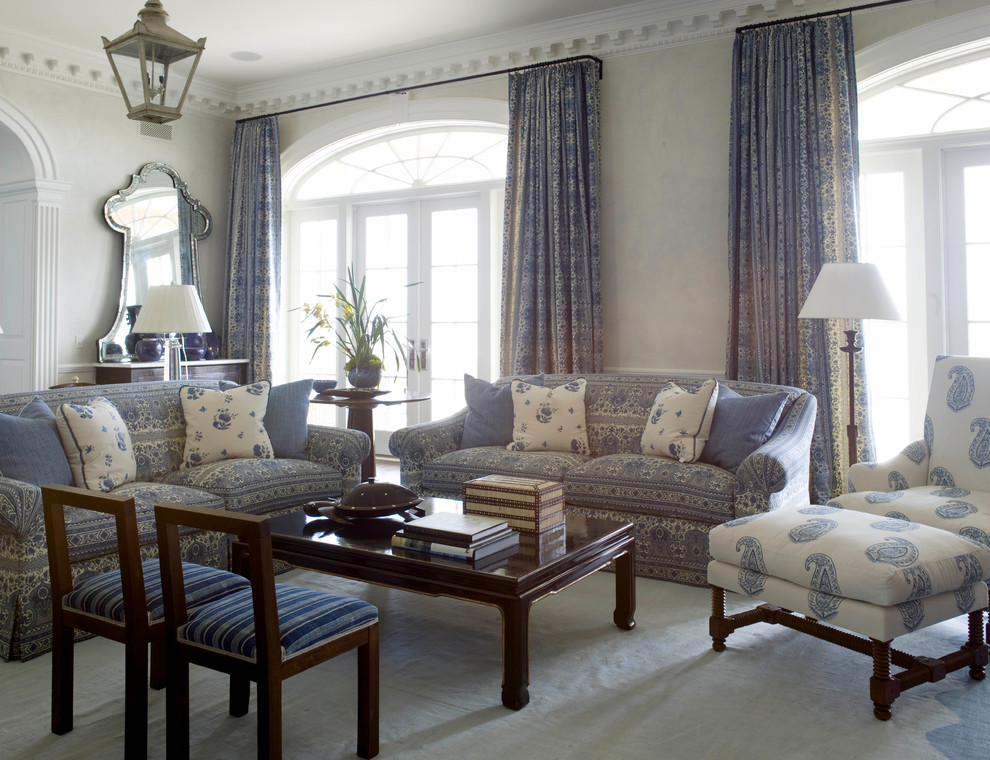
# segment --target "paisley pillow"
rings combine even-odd
[[[98,396],[87,405],[67,403],[61,405],[56,416],[56,422],[61,442],[73,476],[74,483],[77,487],[106,492],[123,483],[135,481],[136,475],[136,462],[129,433],[118,411],[108,399]]]
[[[274,458],[272,444],[264,425],[271,383],[262,381],[222,391],[216,391],[184,385],[180,390],[180,400],[186,425],[186,436],[183,467],[189,468],[215,461],[234,458]]]
[[[572,452],[586,455],[590,454],[585,417],[585,400],[586,380],[581,378],[554,388],[533,385],[520,380],[511,381],[513,409],[513,440],[506,448],[513,451],[557,451]]]
[[[696,461],[701,454],[710,433],[718,394],[716,379],[709,379],[693,390],[686,390],[672,382],[667,383],[657,395],[641,438],[641,450],[643,454],[673,458],[683,463]]]

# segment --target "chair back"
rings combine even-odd
[[[928,481],[930,485],[961,488],[980,491],[990,491],[990,358],[963,356],[940,356],[936,357],[931,381],[924,428],[924,437],[930,453]]]
[[[186,527],[235,535],[248,546],[248,578],[252,588],[258,664],[263,666],[265,662],[277,662],[281,660],[281,647],[278,620],[269,518],[257,515],[236,513],[174,503],[155,505],[156,523],[161,564],[166,626],[170,640],[177,629],[188,621],[188,617],[179,543],[179,527]]]
[[[53,599],[60,603],[75,588],[71,570],[66,523],[66,508],[93,511],[112,515],[115,521],[125,618],[135,634],[147,639],[149,623],[146,602],[146,593],[140,553],[135,502],[134,498],[108,493],[102,493],[70,486],[52,484],[42,487],[42,495]]]

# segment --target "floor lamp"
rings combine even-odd
[[[851,328],[844,330],[848,342],[839,350],[848,354],[849,422],[847,429],[850,466],[857,462],[857,427],[855,423],[855,377],[854,356],[863,349],[855,343],[859,330],[853,326],[856,319],[873,319],[900,320],[899,312],[875,264],[867,263],[826,263],[822,268],[798,316],[799,319],[847,319]]]
[[[211,328],[194,285],[171,285],[150,287],[132,329],[134,333],[161,334],[167,336],[167,354],[165,358],[164,373],[164,380],[181,380],[181,361],[182,343],[179,336],[188,333],[199,333],[210,332]]]

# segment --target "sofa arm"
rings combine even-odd
[[[36,626],[43,625],[46,617],[50,620],[51,604],[48,580],[48,560],[41,493],[40,487],[22,481],[0,477],[0,590],[0,660],[20,659],[24,654],[26,619]]]
[[[417,493],[422,491],[423,465],[445,454],[459,449],[467,413],[466,408],[451,416],[440,420],[410,426],[396,431],[391,435],[389,442],[389,451],[400,460],[400,481],[402,485]]]
[[[810,449],[816,420],[817,400],[812,394],[803,394],[796,399],[788,413],[769,440],[743,460],[736,472],[735,518],[792,506],[809,503]]]
[[[12,535],[20,541],[26,536],[44,535],[44,515],[40,488],[32,484],[10,478],[0,477],[0,534]]]
[[[307,453],[309,460],[326,464],[342,473],[342,487],[345,492],[361,482],[361,465],[370,452],[371,446],[370,439],[365,433],[355,430],[316,425],[308,425]]]
[[[849,468],[847,479],[849,492],[902,490],[908,488],[925,486],[928,482],[929,466],[929,450],[925,440],[919,440],[910,444],[891,459],[877,463],[870,462],[856,463]]]

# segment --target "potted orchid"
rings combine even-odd
[[[319,296],[330,300],[326,303],[304,304],[300,309],[304,315],[304,321],[312,319],[313,325],[307,329],[307,337],[314,346],[313,357],[325,346],[335,345],[346,358],[344,368],[351,386],[357,388],[373,388],[378,386],[384,366],[383,359],[388,348],[394,358],[397,368],[406,364],[403,341],[389,324],[389,318],[378,312],[385,298],[369,304],[366,294],[366,277],[357,285],[352,268],[348,268],[345,289],[337,285],[333,294]]]

